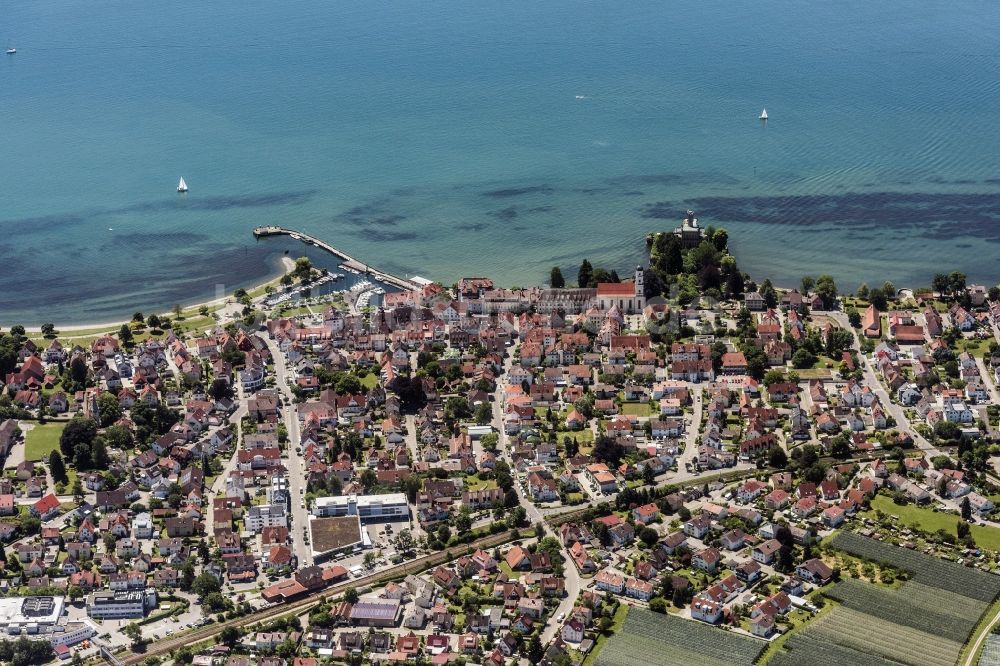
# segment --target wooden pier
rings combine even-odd
[[[254,228],[253,235],[257,238],[279,235],[297,236],[302,240],[332,254],[342,261],[344,266],[370,276],[384,283],[406,290],[420,289],[420,285],[408,280],[374,268],[319,239],[306,233],[279,226],[263,226]]]

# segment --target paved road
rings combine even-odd
[[[884,408],[896,421],[896,428],[911,433],[916,446],[923,451],[930,458],[946,454],[934,446],[914,429],[906,416],[902,407],[894,402],[881,383],[872,365],[867,356],[858,351],[858,356],[861,361],[865,381],[876,395]],[[841,312],[830,312],[826,313],[846,330],[850,331],[855,341],[855,349],[860,351],[860,342],[857,332],[851,327],[846,314]]]
[[[690,463],[693,468],[697,458],[697,446],[696,442],[700,432],[700,428],[703,410],[703,402],[702,389],[700,385],[688,383],[688,386],[691,393],[693,404],[693,413],[692,420],[685,435],[685,448],[678,462],[678,470],[682,472],[686,469],[686,465]]]
[[[308,509],[302,505],[307,478],[302,456],[296,453],[295,449],[299,444],[301,439],[296,405],[293,394],[287,380],[292,379],[292,373],[286,366],[284,355],[273,340],[264,335],[259,335],[267,344],[273,359],[277,386],[282,396],[283,405],[281,411],[288,434],[287,464],[290,495],[290,515],[292,522],[289,528],[293,541],[293,552],[298,558],[299,567],[312,565],[311,547],[305,543],[304,530],[308,525]]]
[[[981,376],[983,380],[983,384],[986,386],[991,398],[992,403],[995,404],[1000,405],[1000,392],[998,392],[993,376],[981,357],[975,357],[976,362]]]
[[[575,605],[581,584],[579,572],[558,534],[546,520],[543,514],[530,498],[517,477],[510,454],[511,450],[510,440],[503,426],[503,382],[500,381],[494,395],[493,408],[493,425],[499,432],[499,450],[502,458],[510,465],[520,503],[525,510],[529,523],[542,525],[546,536],[553,536],[559,542],[564,560],[565,595],[547,623],[540,637],[542,645],[547,645],[561,628],[561,624],[555,620],[561,615],[567,618]],[[512,355],[508,355],[504,362],[504,377],[512,365]]]
[[[243,393],[242,388],[237,382],[239,401],[237,408],[230,417],[230,423],[236,437],[233,446],[233,454],[223,467],[223,471],[217,476],[213,483],[211,490],[213,497],[219,497],[223,495],[225,490],[226,481],[232,471],[236,470],[238,463],[238,452],[242,447],[242,432],[239,425],[243,418],[247,413],[247,405],[246,401],[247,397]]]
[[[421,459],[420,455],[415,415],[410,414],[405,416],[405,424],[406,432],[405,437],[406,443],[412,463],[411,466]]]

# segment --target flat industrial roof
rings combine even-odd
[[[64,597],[44,596],[46,597],[12,597],[0,598],[0,626],[29,623],[46,624],[55,624],[61,615],[64,605]]]
[[[389,494],[367,495],[355,495],[339,496],[319,497],[314,500],[317,507],[324,506],[345,506],[352,502],[356,503],[358,507],[381,505],[403,505],[407,504],[407,499],[405,493],[387,493]]]

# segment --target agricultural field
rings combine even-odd
[[[988,606],[985,602],[915,582],[908,582],[896,589],[889,589],[854,579],[845,579],[822,593],[845,607],[859,611],[876,618],[904,625],[920,631],[965,642]]]
[[[869,657],[876,657],[875,663],[900,663],[915,666],[954,666],[963,647],[961,642],[919,630],[846,607],[838,607],[829,613],[818,618],[801,632],[789,639],[785,646],[792,656],[797,650],[801,650],[800,654],[825,654],[831,645],[849,649],[865,656],[846,663],[867,663]]]
[[[886,544],[851,532],[841,531],[828,541],[829,546],[870,561],[885,563],[910,573],[913,581],[988,604],[993,602],[1000,593],[1000,577],[988,573],[897,546]]]
[[[753,664],[767,644],[763,641],[674,616],[655,613],[638,607],[630,609],[623,628],[605,643],[595,662],[596,666],[659,666],[663,664],[683,664],[693,666],[743,666]]]
[[[982,653],[978,662],[978,666],[1000,666],[1000,635],[994,634],[990,634],[986,640]]]
[[[897,588],[887,588],[854,579],[843,580],[822,593],[838,605],[831,611],[817,618],[800,632],[790,637],[770,662],[776,666],[808,663],[812,666],[841,666],[847,664],[908,664],[914,666],[953,666],[958,659],[966,642],[986,610],[1000,592],[1000,577],[846,531],[836,534],[827,545],[866,560],[886,564],[907,572],[911,579]]]
[[[899,662],[868,654],[845,646],[827,642],[821,642],[813,638],[793,634],[783,646],[787,651],[778,652],[769,662],[770,666],[882,666],[899,666]]]

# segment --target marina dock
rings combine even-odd
[[[372,277],[384,283],[406,290],[420,289],[420,285],[412,281],[372,267],[356,259],[345,252],[321,240],[306,233],[279,226],[263,226],[254,228],[253,235],[258,239],[263,237],[281,235],[287,235],[322,249],[342,260],[342,266],[347,269],[352,269]]]

